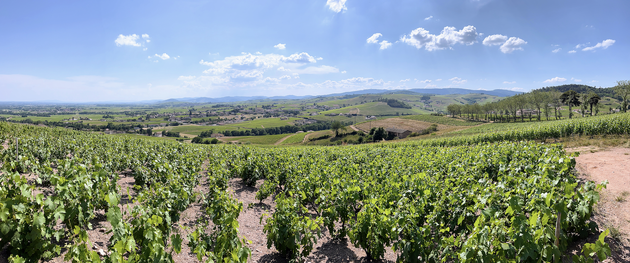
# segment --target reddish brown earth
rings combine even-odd
[[[607,187],[600,192],[601,196],[601,200],[596,207],[593,218],[600,228],[600,231],[617,229],[618,233],[614,237],[610,235],[605,241],[610,245],[613,253],[612,257],[604,262],[630,262],[630,148],[612,148],[604,149],[596,147],[581,147],[576,148],[568,149],[568,152],[580,152],[579,157],[576,157],[576,169],[581,179],[592,181],[596,183],[600,183],[604,181],[608,181]],[[579,242],[573,248],[573,254],[581,250],[581,245],[586,242],[593,243],[597,240],[598,234],[590,236],[586,241]]]

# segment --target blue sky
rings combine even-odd
[[[278,1],[261,0],[197,1],[4,1],[0,13],[0,101],[24,101],[57,100],[72,102],[89,101],[131,101],[185,97],[316,95],[372,88],[385,89],[433,88],[500,89],[527,91],[542,87],[573,83],[605,87],[615,86],[615,81],[629,78],[630,66],[629,1],[569,1],[431,0],[427,1],[395,0],[322,0]]]

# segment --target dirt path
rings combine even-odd
[[[580,156],[576,158],[576,167],[580,178],[598,183],[608,180],[607,188],[601,191],[601,199],[595,209],[594,218],[598,225],[600,230],[610,229],[612,234],[606,240],[611,246],[613,253],[612,260],[607,262],[630,262],[630,148],[612,148],[604,149],[593,147],[581,147],[577,148],[569,148],[566,152],[580,152]],[[595,236],[588,239],[588,242],[594,242]]]
[[[359,129],[358,129],[353,125],[348,126],[353,130],[355,131],[359,131]]]
[[[282,138],[275,143],[273,144],[275,145],[279,145],[284,141],[290,137],[295,135],[297,134],[292,134],[287,136],[286,136]]]

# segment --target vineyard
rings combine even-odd
[[[353,246],[363,249],[370,259],[381,259],[387,249],[393,249],[399,262],[508,262],[558,261],[572,242],[597,231],[597,225],[590,220],[594,206],[599,200],[598,190],[606,186],[578,180],[574,173],[575,160],[558,145],[539,144],[525,141],[580,135],[628,134],[630,129],[629,115],[612,115],[541,124],[536,127],[473,136],[346,147],[308,147],[268,148],[228,145],[199,145],[164,142],[0,122],[1,161],[0,184],[0,248],[10,247],[10,262],[31,262],[60,257],[69,262],[174,262],[174,256],[188,250],[201,262],[246,262],[252,255],[247,241],[239,231],[238,217],[245,207],[228,189],[229,179],[240,178],[243,185],[258,186],[256,197],[259,201],[272,200],[276,206],[260,219],[268,245],[292,261],[300,261],[309,255],[323,233],[341,239],[348,239]],[[584,263],[596,256],[601,260],[612,253],[604,241],[606,230],[595,243],[584,245],[583,255],[574,256],[574,260]],[[95,228],[92,223],[100,220],[108,222],[106,251],[96,251],[87,233]],[[182,212],[198,203],[203,212],[191,227],[180,224]],[[133,187],[125,188],[118,183],[132,177]]]

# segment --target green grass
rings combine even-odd
[[[277,134],[279,135],[275,135],[253,136],[246,136],[227,138],[223,140],[232,141],[237,141],[243,143],[247,143],[265,145],[271,145],[275,143],[279,140],[289,135],[286,134]]]
[[[469,121],[443,116],[437,116],[431,115],[424,114],[420,115],[403,116],[399,118],[403,119],[407,119],[427,122],[440,124],[452,126],[473,126],[481,124],[480,122]]]
[[[238,123],[222,125],[212,126],[187,125],[175,126],[171,126],[160,128],[153,129],[156,131],[164,130],[168,130],[174,132],[178,132],[186,134],[196,135],[200,135],[204,131],[214,130],[215,133],[220,133],[226,131],[231,131],[244,129],[247,130],[254,128],[265,128],[278,127],[287,125],[291,125],[295,120],[302,119],[300,118],[290,118],[287,120],[280,120],[280,118],[265,118],[259,119]]]
[[[410,109],[400,108],[393,108],[389,106],[383,102],[371,102],[369,103],[332,110],[319,112],[322,115],[330,114],[349,113],[357,113],[357,109],[359,110],[358,113],[365,116],[372,115],[376,115],[383,116],[381,115],[393,116],[399,114],[417,114],[428,113],[428,112],[420,109],[414,108]]]
[[[298,144],[302,143],[304,139],[304,137],[309,133],[304,132],[302,133],[298,133],[288,138],[281,143],[281,145]]]

